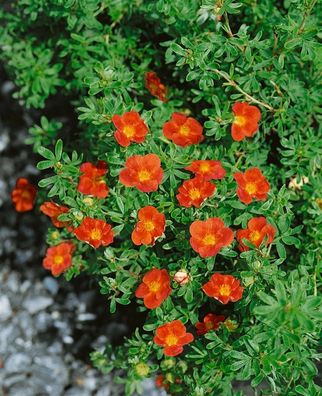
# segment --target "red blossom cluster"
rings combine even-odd
[[[181,206],[198,208],[216,192],[216,185],[211,181],[223,179],[227,173],[219,160],[194,160],[185,169],[193,173],[195,177],[184,181],[178,189],[177,200]],[[114,237],[112,226],[101,219],[85,217],[76,228],[70,221],[60,221],[59,216],[69,213],[69,208],[53,202],[44,202],[39,209],[51,218],[53,225],[59,228],[64,227],[78,239],[97,249],[101,246],[107,246],[113,243]],[[203,258],[213,257],[222,249],[230,245],[234,239],[234,233],[219,216],[203,220],[194,220],[190,226],[190,244],[193,250]],[[129,157],[119,175],[119,182],[127,187],[134,187],[145,193],[157,191],[163,179],[164,174],[159,157],[152,153],[144,155],[134,155]],[[149,309],[157,309],[172,293],[171,280],[181,287],[191,281],[190,276],[184,269],[176,272],[172,278],[166,269],[153,268],[145,273],[135,293],[136,297],[142,299],[145,306]],[[132,242],[136,245],[152,245],[165,233],[166,221],[165,215],[152,205],[140,208],[137,214],[138,220],[132,232]],[[163,125],[163,135],[177,145],[183,147],[199,143],[204,139],[202,125],[195,119],[180,113],[174,113],[169,121]],[[104,179],[108,170],[107,162],[101,160],[94,164],[88,161],[80,166],[80,175],[77,189],[81,194],[90,195],[99,199],[105,199],[110,191]],[[164,355],[175,356],[183,352],[183,346],[193,341],[194,337],[180,320],[174,320],[158,327],[155,333],[154,342],[163,348]],[[250,204],[254,199],[265,200],[270,188],[269,183],[259,169],[254,167],[245,171],[235,173],[234,178],[237,183],[237,195],[243,204]],[[116,128],[115,138],[121,146],[126,147],[133,143],[143,143],[148,132],[148,127],[137,112],[132,111],[119,115],[113,115],[112,120]],[[240,301],[244,290],[238,279],[228,274],[214,273],[202,287],[203,293],[223,304]],[[246,103],[236,103],[232,109],[235,116],[231,130],[233,139],[239,141],[246,137],[252,137],[257,130],[261,114],[259,109]],[[257,217],[250,220],[246,229],[238,230],[236,236],[241,251],[249,250],[246,240],[257,248],[265,241],[266,245],[273,241],[276,229],[263,217]],[[64,241],[48,249],[42,265],[56,276],[64,272],[72,265],[72,255],[76,247],[71,241]],[[32,210],[36,194],[36,188],[25,179],[19,179],[11,197],[18,211]],[[196,323],[197,334],[202,335],[212,330],[216,330],[225,319],[223,315],[208,313],[201,322]],[[154,72],[146,73],[146,85],[152,94],[165,102],[166,90]]]

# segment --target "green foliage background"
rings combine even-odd
[[[119,236],[117,246],[95,251],[79,242],[73,266],[65,276],[70,279],[82,270],[95,277],[109,300],[111,312],[115,312],[118,304],[129,304],[141,275],[152,267],[167,267],[171,274],[184,267],[193,278],[187,286],[177,287],[161,307],[148,313],[145,325],[139,329],[121,347],[93,353],[93,362],[104,371],[120,368],[127,370],[127,378],[122,378],[128,395],[139,389],[142,375],[137,368],[140,362],[150,362],[148,375],[164,372],[172,393],[194,395],[237,394],[232,387],[232,380],[250,380],[258,395],[318,395],[321,389],[314,383],[321,318],[319,288],[321,284],[321,223],[322,217],[320,101],[321,95],[321,47],[318,43],[318,22],[322,12],[316,0],[246,0],[238,2],[225,0],[14,0],[0,10],[0,58],[18,88],[14,95],[27,108],[40,109],[39,123],[31,128],[29,142],[44,159],[38,166],[45,175],[39,184],[44,190],[41,202],[46,196],[71,208],[70,212],[60,217],[77,225],[85,215],[108,219]],[[152,341],[154,329],[164,322],[179,318],[188,326],[201,319],[201,310],[205,303],[217,313],[222,307],[206,298],[199,289],[214,271],[228,272],[241,279],[246,291],[243,299],[223,312],[239,325],[233,334],[223,327],[195,341],[186,354],[175,359],[164,359]],[[238,255],[234,245],[225,249],[214,259],[201,259],[190,249],[187,228],[193,220],[217,216],[236,229],[246,226],[249,218],[263,214],[279,230],[271,248],[253,249]],[[182,169],[194,159],[221,159],[228,172],[226,179],[217,183],[217,194],[199,209],[178,207],[175,197],[178,186],[190,175]],[[119,185],[117,176],[128,156],[153,152],[160,156],[165,173],[165,181],[157,192],[147,195]],[[151,203],[166,213],[167,221],[166,238],[153,247],[134,248],[130,238],[138,208]],[[175,110],[190,114],[204,124],[206,139],[202,144],[182,149],[167,141],[162,135],[162,126]],[[110,195],[107,200],[86,201],[76,190],[80,163],[98,159],[108,161]],[[267,201],[246,206],[236,199],[233,173],[257,165],[270,182],[271,191]],[[122,148],[114,141],[111,117],[133,109],[140,112],[151,130],[144,144]],[[250,140],[233,142],[230,135],[233,102],[246,100],[258,106],[263,114],[259,132]],[[169,89],[169,101],[165,104],[151,97],[144,86],[144,72],[155,70]],[[73,111],[64,122],[55,113],[55,103],[61,100]],[[47,243],[55,244],[71,236],[66,231],[56,232],[50,228]],[[299,182],[304,175],[309,181],[297,189],[290,189],[289,181],[294,178]],[[174,382],[177,377],[184,381],[180,384]],[[139,311],[146,310],[139,301]]]

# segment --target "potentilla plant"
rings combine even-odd
[[[3,15],[9,24],[0,32],[4,42],[2,58],[7,59],[12,48],[20,62],[10,61],[8,67],[20,88],[16,95],[30,107],[43,107],[48,97],[58,104],[58,98],[50,96],[59,88],[78,114],[79,125],[62,122],[41,117],[40,124],[31,128],[29,141],[43,158],[37,165],[43,173],[36,200],[36,188],[23,178],[19,179],[11,197],[18,212],[31,210],[37,201],[41,212],[53,221],[47,237],[48,249],[42,265],[55,276],[65,276],[69,281],[82,272],[96,280],[112,314],[122,305],[129,305],[129,315],[139,315],[143,323],[118,348],[111,345],[92,354],[93,363],[105,372],[122,369],[120,379],[128,396],[140,391],[140,381],[153,376],[157,386],[172,394],[197,396],[242,394],[234,391],[235,381],[248,381],[259,395],[318,395],[320,390],[315,382],[318,338],[321,325],[319,287],[321,283],[319,231],[321,220],[321,194],[320,151],[315,134],[318,118],[318,65],[314,1],[270,2],[196,1],[68,1],[54,0],[47,8],[34,1],[16,1],[16,15]],[[43,16],[51,21],[51,36],[36,36],[43,25]]]

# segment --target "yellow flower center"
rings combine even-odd
[[[213,324],[210,320],[209,322],[207,322],[206,321],[205,326],[207,330],[211,330],[213,328]]]
[[[208,163],[205,163],[201,164],[200,168],[200,172],[205,173],[209,171],[209,165]]]
[[[245,189],[246,190],[248,194],[253,194],[257,191],[257,187],[255,183],[251,182],[250,182],[246,184]]]
[[[189,191],[189,196],[192,200],[199,199],[201,195],[200,192],[200,190],[196,188],[194,188]]]
[[[30,199],[31,197],[31,195],[29,191],[28,190],[24,190],[21,195],[22,198],[26,199]]]
[[[96,229],[94,229],[90,232],[90,236],[92,240],[100,240],[102,237],[102,232],[98,229],[94,228]]]
[[[260,239],[261,235],[262,234],[258,231],[254,231],[250,233],[250,240],[256,242]]]
[[[145,230],[148,232],[149,232],[153,231],[155,227],[153,222],[151,221],[145,221],[144,226],[145,226]]]
[[[142,182],[149,180],[150,180],[151,176],[150,172],[146,170],[143,170],[138,173],[138,175],[139,181]]]
[[[127,138],[132,138],[135,133],[135,129],[134,127],[130,125],[126,125],[123,129],[123,133],[125,134]]]
[[[245,125],[246,123],[246,117],[242,116],[236,116],[234,119],[234,123],[241,127]]]
[[[179,134],[183,136],[188,136],[190,133],[190,128],[188,126],[184,125],[182,125],[179,130]]]
[[[160,290],[161,286],[160,282],[154,281],[150,283],[149,286],[150,291],[155,293],[156,292]]]
[[[177,344],[178,340],[178,338],[173,334],[171,334],[167,336],[165,341],[168,346],[172,346]]]
[[[227,284],[224,284],[219,287],[219,291],[222,296],[229,296],[231,293],[231,286]]]
[[[54,263],[55,265],[59,265],[62,264],[64,259],[63,260],[63,256],[59,255],[55,255],[57,256],[54,256]]]
[[[205,245],[209,245],[207,246],[214,245],[215,245],[217,240],[216,236],[212,234],[207,234],[203,239],[204,246]]]

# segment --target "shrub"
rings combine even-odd
[[[43,158],[37,165],[43,171],[38,198],[42,212],[51,218],[55,228],[49,228],[47,241],[50,246],[43,264],[56,275],[63,273],[68,280],[84,272],[97,280],[113,314],[120,305],[132,304],[132,311],[144,316],[144,324],[118,347],[109,346],[92,354],[93,363],[105,372],[122,368],[128,374],[122,378],[128,396],[140,389],[140,380],[156,375],[156,383],[172,394],[191,395],[233,394],[233,381],[250,381],[252,387],[270,395],[318,395],[320,388],[315,384],[318,336],[321,323],[319,287],[321,283],[321,145],[318,141],[320,56],[321,48],[317,42],[317,21],[319,16],[315,0],[260,1],[206,0],[109,0],[15,0],[1,11],[1,59],[18,87],[14,95],[28,108],[40,108],[40,125],[33,126],[28,141]],[[75,111],[63,118],[61,102]],[[52,119],[47,118],[50,104]]]

